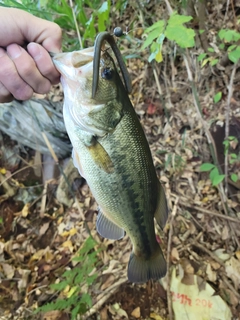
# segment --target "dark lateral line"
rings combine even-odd
[[[124,81],[127,92],[130,93],[132,88],[131,83],[130,77],[125,64],[121,55],[120,51],[117,46],[112,35],[107,32],[103,32],[99,33],[95,41],[94,49],[93,68],[93,72],[92,93],[92,98],[94,98],[96,94],[99,78],[99,70],[101,51],[102,45],[104,41],[107,41],[111,47],[114,53],[119,64],[120,68]]]

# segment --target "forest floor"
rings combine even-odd
[[[169,219],[163,231],[157,231],[168,266],[168,274],[164,279],[141,285],[130,284],[127,279],[127,266],[132,247],[128,237],[118,241],[104,239],[97,234],[95,226],[97,214],[97,205],[86,183],[72,167],[67,166],[65,173],[76,197],[75,201],[63,178],[59,179],[58,166],[47,160],[43,161],[39,152],[27,147],[23,148],[3,133],[1,144],[0,179],[0,319],[25,319],[66,320],[71,318],[66,311],[49,311],[43,314],[32,314],[36,307],[59,297],[68,298],[70,289],[55,291],[48,285],[59,280],[65,270],[73,268],[72,258],[89,236],[89,231],[102,249],[98,254],[99,263],[93,271],[99,276],[91,286],[82,285],[92,298],[92,306],[82,319],[116,320],[121,319],[178,319],[224,319],[240,319],[240,183],[228,179],[228,193],[224,184],[213,186],[208,172],[200,172],[201,163],[212,163],[210,137],[221,169],[224,171],[224,147],[226,112],[229,116],[229,135],[237,138],[229,144],[229,153],[236,154],[239,160],[228,166],[229,175],[240,172],[240,115],[239,76],[238,69],[227,59],[212,66],[207,62],[202,68],[197,58],[204,50],[204,45],[216,49],[218,42],[217,33],[223,28],[234,29],[234,21],[240,8],[236,3],[234,8],[223,1],[212,1],[205,6],[204,15],[200,18],[201,8],[195,11],[180,9],[181,13],[194,16],[193,22],[189,24],[197,33],[196,47],[188,51],[187,62],[196,86],[201,112],[197,108],[185,60],[174,44],[169,42],[163,49],[163,63],[147,63],[148,52],[140,53],[140,57],[126,60],[133,83],[131,99],[148,139],[157,173],[165,190],[169,206]],[[128,7],[117,23],[123,28],[131,23],[132,11],[138,12],[138,18],[131,33],[131,42],[119,40],[123,56],[139,53],[136,48],[146,26],[168,15],[165,3],[155,6],[155,1],[151,1],[139,9]],[[204,38],[198,34],[200,21],[203,17],[206,30]],[[58,86],[54,91],[54,101],[62,100],[62,94]],[[214,104],[213,99],[217,92],[222,92],[222,99]],[[54,173],[49,173],[48,161]],[[41,168],[35,163],[40,159]]]

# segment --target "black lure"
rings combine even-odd
[[[99,78],[99,73],[100,59],[102,47],[103,42],[105,41],[109,44],[111,48],[114,53],[120,67],[120,68],[123,78],[127,92],[130,93],[132,88],[131,83],[130,77],[125,64],[122,57],[121,53],[116,44],[113,36],[108,32],[100,32],[96,38],[94,48],[93,68],[93,72],[92,93],[92,98],[94,99],[97,90]]]

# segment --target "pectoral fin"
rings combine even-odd
[[[91,145],[87,146],[92,158],[99,167],[103,170],[108,173],[112,173],[114,171],[114,167],[111,159],[106,151],[100,143],[95,139],[93,139]]]
[[[84,178],[85,178],[84,175],[84,174],[81,164],[80,159],[75,149],[73,147],[72,153],[72,157],[74,166],[78,169],[80,175]]]
[[[157,222],[159,226],[163,229],[165,225],[168,218],[168,209],[167,202],[164,190],[162,186],[159,182],[157,207],[154,215]]]
[[[96,227],[98,232],[102,237],[113,240],[118,240],[124,237],[125,233],[123,229],[118,226],[110,220],[99,210],[98,216],[97,218]]]

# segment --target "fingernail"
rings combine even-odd
[[[41,50],[39,49],[39,45],[35,43],[29,43],[27,47],[28,52],[29,52],[35,61],[41,58],[42,54],[41,55]]]
[[[9,56],[13,59],[15,59],[19,57],[22,54],[22,50],[24,50],[19,46],[16,44],[11,44],[13,45],[9,45],[7,48],[7,52]]]

